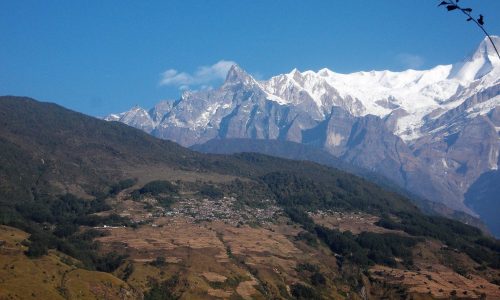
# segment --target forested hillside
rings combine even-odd
[[[36,262],[56,255],[67,255],[76,261],[70,264],[73,268],[107,272],[120,279],[125,288],[149,299],[236,297],[250,298],[358,298],[368,294],[374,297],[426,294],[426,287],[433,296],[462,292],[497,296],[500,277],[500,244],[471,226],[445,218],[425,215],[407,198],[340,170],[305,161],[295,161],[254,153],[227,155],[202,154],[156,138],[120,123],[103,121],[74,112],[56,105],[19,97],[0,97],[0,221],[5,232],[15,227],[29,234],[18,242],[8,241],[0,245],[0,266],[8,267],[14,250],[7,250],[6,245]],[[432,286],[423,283],[416,289],[390,278],[390,272],[414,272],[416,276],[433,276],[443,271],[455,280],[434,279]],[[21,298],[18,281],[8,280],[0,284],[0,289]],[[468,282],[466,287],[457,283],[461,277]],[[59,288],[61,297],[72,293]]]

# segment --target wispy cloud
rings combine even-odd
[[[183,72],[173,69],[169,69],[160,74],[159,86],[176,86],[182,89],[187,89],[191,86],[201,86],[207,88],[213,82],[225,79],[228,71],[235,62],[225,60],[221,60],[214,64],[209,66],[201,66],[193,73]]]
[[[423,66],[425,61],[423,57],[420,56],[415,54],[406,53],[402,53],[396,56],[397,61],[403,66],[403,67],[413,69],[417,69]]]

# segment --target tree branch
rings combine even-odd
[[[483,32],[488,38],[494,49],[499,59],[500,59],[500,54],[493,40],[482,24],[480,24],[478,20],[471,16],[470,11],[471,13],[471,9],[465,9],[458,5],[458,1],[450,0],[446,0],[448,1],[442,1],[440,5],[438,6],[445,4],[454,6],[464,14],[468,17],[467,21],[474,21],[474,22]]]

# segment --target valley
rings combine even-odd
[[[0,97],[0,113],[3,124],[0,128],[1,165],[0,216],[2,237],[0,245],[2,277],[0,283],[1,297],[8,299],[31,297],[74,299],[128,299],[350,299],[409,298],[428,299],[446,297],[495,299],[500,289],[500,253],[498,241],[483,234],[479,229],[447,218],[423,214],[407,197],[340,170],[307,161],[295,161],[253,153],[226,155],[202,154],[156,138],[123,124],[106,122],[67,110],[61,107],[24,98]],[[30,120],[38,125],[36,130],[27,123],[18,120]]]

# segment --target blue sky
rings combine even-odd
[[[412,1],[390,0],[371,1],[367,0],[353,1],[276,0],[248,1],[243,0],[121,1],[100,0],[74,1],[17,1],[0,1],[0,95],[23,95],[46,101],[55,102],[72,109],[96,116],[126,110],[136,104],[148,108],[161,99],[178,99],[181,88],[199,88],[205,85],[218,85],[228,64],[234,61],[250,73],[262,79],[297,68],[301,70],[329,68],[337,72],[348,72],[377,69],[403,70],[410,67],[419,69],[459,61],[474,49],[484,37],[478,28],[467,22],[462,14],[435,7],[440,1],[426,0]],[[470,4],[474,12],[485,14],[486,28],[493,34],[500,35],[500,0],[462,1],[463,5]]]

